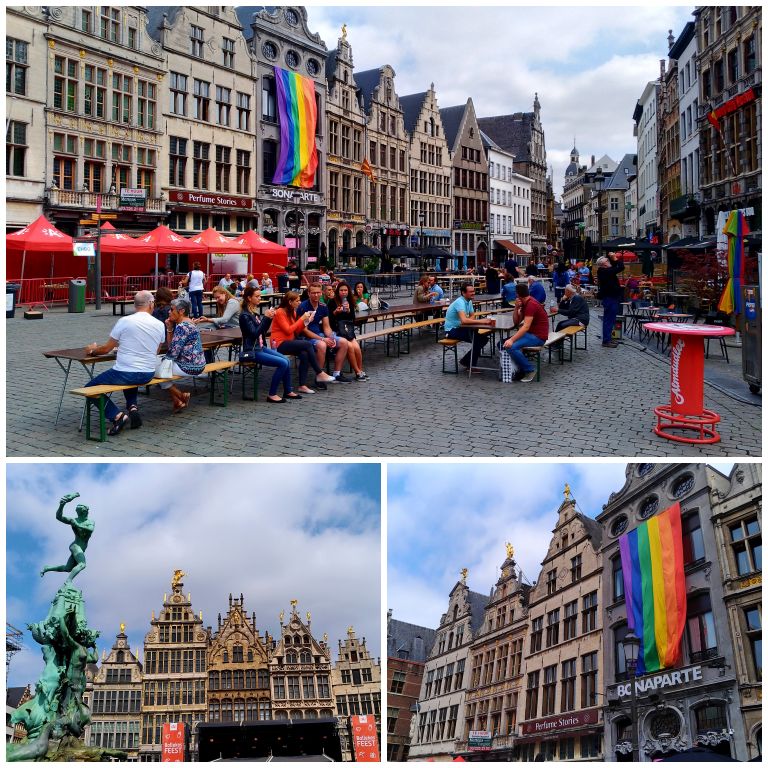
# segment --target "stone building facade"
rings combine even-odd
[[[493,589],[485,609],[483,623],[470,649],[468,667],[470,674],[466,694],[464,728],[456,749],[466,760],[478,755],[467,750],[470,731],[490,732],[491,750],[481,755],[483,760],[506,761],[515,759],[517,755],[514,746],[518,731],[519,702],[523,694],[523,656],[528,626],[528,597],[531,586],[524,583],[514,558],[513,548],[507,544],[507,555],[501,567],[501,574]]]
[[[198,723],[205,720],[207,715],[206,697],[207,663],[209,636],[203,625],[202,613],[197,617],[192,609],[191,595],[183,593],[183,573],[178,570],[171,581],[171,593],[164,595],[163,604],[158,616],[152,610],[151,630],[145,635],[143,676],[142,722],[140,761],[160,761],[163,723],[184,723],[189,734],[189,757],[194,760],[197,754],[196,731]]]
[[[658,215],[658,97],[660,86],[659,81],[652,81],[647,83],[635,107],[633,118],[635,123],[634,134],[637,138],[637,230],[636,237],[651,237],[659,227]]]
[[[720,560],[725,606],[727,612],[737,676],[740,708],[747,748],[742,759],[751,760],[762,754],[762,646],[761,623],[762,583],[761,552],[762,548],[762,477],[760,464],[735,464],[729,476],[725,477],[712,468],[708,468],[712,506],[712,518]]]
[[[161,183],[171,229],[183,235],[190,235],[211,227],[225,234],[243,232],[258,224],[253,209],[255,181],[255,102],[252,60],[239,19],[231,6],[152,6],[149,12],[149,27],[166,58],[166,69],[161,86],[161,108],[165,124],[162,147],[164,173]],[[169,257],[169,267],[176,271],[191,269],[192,263],[174,263],[174,257]]]
[[[756,6],[700,6],[694,11],[698,53],[697,57],[700,146],[700,179],[704,235],[716,234],[717,212],[740,208],[754,211],[746,217],[751,231],[756,232],[762,229],[761,161],[762,147],[761,51],[762,43],[762,7]],[[713,109],[716,113],[719,130],[709,121],[708,116]]]
[[[47,64],[46,82],[45,137],[42,147],[45,160],[45,212],[58,228],[70,235],[83,233],[83,216],[96,211],[99,194],[103,212],[117,215],[111,222],[118,229],[145,231],[152,228],[164,218],[159,177],[164,129],[159,93],[166,73],[161,47],[147,34],[147,12],[142,6],[75,6],[51,7],[46,18]],[[130,210],[130,206],[121,205],[121,189],[143,189],[146,197],[144,210]]]
[[[354,760],[351,737],[350,715],[374,715],[377,727],[378,741],[381,745],[381,667],[377,660],[371,657],[365,643],[365,638],[357,639],[354,628],[350,626],[347,631],[347,638],[343,643],[339,639],[338,656],[337,661],[332,670],[332,686],[335,699],[344,760]]]
[[[326,635],[320,642],[311,634],[311,614],[307,611],[306,622],[301,619],[298,613],[296,600],[291,600],[291,614],[286,623],[283,611],[280,617],[280,635],[272,652],[269,663],[273,718],[278,720],[295,719],[314,719],[336,716],[331,679],[331,654]]]
[[[370,232],[368,244],[385,252],[396,245],[407,246],[411,232],[409,222],[409,187],[408,154],[409,144],[404,125],[403,112],[394,84],[395,70],[389,65],[384,65],[379,68],[356,73],[353,78],[360,90],[367,119],[367,145],[364,151],[376,178],[376,183],[370,186],[368,221]]]
[[[254,64],[253,76],[256,83],[255,131],[256,135],[256,207],[260,232],[266,238],[283,244],[288,237],[296,241],[296,247],[289,249],[289,255],[299,260],[302,267],[317,260],[321,253],[320,245],[326,231],[325,216],[326,205],[325,188],[327,153],[325,112],[327,99],[325,73],[327,50],[320,36],[309,29],[307,9],[302,6],[238,6],[235,10],[242,24]],[[273,183],[280,147],[279,113],[275,80],[275,67],[294,72],[314,82],[317,118],[315,139],[318,159],[314,186],[310,189],[278,185]]]
[[[364,243],[366,217],[369,206],[371,180],[361,171],[365,157],[366,119],[361,98],[353,76],[353,55],[345,30],[337,42],[337,47],[328,54],[325,65],[328,93],[326,106],[327,176],[325,187],[327,191],[326,238],[328,258],[335,263],[339,260],[339,252]],[[356,267],[355,256],[342,258],[344,262]]]
[[[490,255],[488,224],[489,187],[488,162],[484,149],[479,125],[471,97],[464,105],[445,108],[440,110],[450,153],[453,177],[452,192],[453,199],[452,252],[463,259],[458,268],[462,268],[464,259],[469,267],[488,262]]]
[[[624,488],[612,494],[597,519],[603,527],[602,560],[603,566],[602,597],[605,608],[603,627],[603,688],[605,695],[605,758],[609,760],[629,760],[632,752],[630,689],[623,644],[627,629],[623,576],[618,538],[662,510],[679,501],[681,508],[687,613],[682,642],[682,660],[679,668],[636,678],[640,761],[650,761],[701,744],[738,760],[747,759],[746,737],[741,707],[737,662],[731,637],[731,629],[719,561],[719,551],[711,490],[711,471],[705,465],[675,464],[628,464]]]
[[[409,220],[412,233],[411,243],[421,249],[433,245],[451,251],[452,202],[451,191],[452,169],[450,153],[433,83],[428,91],[399,97],[403,109],[406,134],[409,138],[408,165],[410,169],[410,209]]]
[[[139,760],[143,670],[140,662],[130,648],[124,625],[122,624],[109,653],[103,652],[101,663],[89,676],[90,700],[87,705],[91,708],[92,718],[86,738],[88,746],[124,750],[128,760],[134,762]]]
[[[519,737],[516,741],[519,758],[525,760],[602,760],[604,754],[602,742],[603,724],[601,696],[604,670],[602,647],[602,611],[601,588],[603,577],[600,524],[578,511],[566,485],[565,498],[558,509],[556,525],[539,576],[528,597],[527,646],[523,664],[525,679],[519,702]]]
[[[470,676],[467,667],[470,647],[483,623],[488,596],[470,590],[466,583],[467,572],[465,568],[461,579],[450,592],[447,611],[443,614],[436,632],[436,639],[427,660],[419,698],[417,716],[414,720],[409,760],[423,760],[430,758],[437,760],[451,760],[456,752],[457,742],[461,739],[463,722],[465,717],[465,695]]]
[[[240,722],[272,719],[268,659],[271,640],[268,634],[262,639],[256,625],[255,613],[249,617],[245,610],[243,596],[234,599],[230,593],[228,611],[224,619],[219,613],[217,631],[212,635],[208,655],[207,722]]]
[[[428,650],[432,648],[434,642],[435,630],[394,619],[390,609],[387,615],[387,719],[386,725],[387,741],[387,761],[407,761],[410,748],[410,735],[412,719],[417,711],[417,704]]]
[[[587,165],[580,165],[579,152],[574,143],[570,157],[570,161],[565,171],[564,185],[562,198],[564,218],[563,229],[563,246],[564,256],[566,260],[574,259],[578,261],[584,259],[585,205],[587,194],[583,184]]]
[[[39,74],[46,70],[49,51],[46,35],[48,18],[44,7],[24,6],[5,8],[6,37],[6,229],[15,230],[35,220],[42,213],[45,194],[46,166],[46,153],[38,150],[46,145],[46,108],[47,102],[46,79]]]
[[[531,203],[531,225],[532,255],[537,258],[546,256],[546,245],[547,217],[546,204],[547,194],[546,183],[547,169],[545,135],[541,119],[541,106],[536,93],[532,112],[482,118],[479,120],[480,128],[501,147],[515,156],[515,170],[532,180]]]
[[[658,113],[658,162],[659,218],[661,233],[661,241],[667,243],[682,238],[682,227],[671,208],[672,201],[680,198],[682,188],[680,146],[679,70],[677,60],[670,55],[666,66],[662,59],[663,71],[660,78]],[[670,49],[675,37],[669,34]]]

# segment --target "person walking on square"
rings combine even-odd
[[[94,356],[106,355],[117,347],[115,366],[91,379],[87,386],[103,384],[135,385],[124,391],[127,411],[120,411],[110,398],[106,401],[105,416],[113,422],[108,434],[116,435],[130,422],[132,430],[142,426],[142,421],[138,411],[138,387],[149,382],[154,376],[159,348],[165,339],[165,324],[152,316],[154,301],[151,291],[139,291],[134,295],[135,314],[120,318],[111,331],[109,340],[105,344],[92,343],[85,347],[87,354]]]
[[[192,317],[197,318],[203,315],[202,301],[205,281],[206,277],[199,262],[195,262],[192,269],[187,276],[186,285],[192,306]]]
[[[614,348],[618,346],[616,342],[612,340],[612,332],[615,324],[620,302],[623,297],[623,289],[619,283],[618,274],[624,270],[624,263],[622,259],[614,259],[615,254],[611,253],[607,256],[601,256],[597,261],[597,279],[599,290],[599,297],[602,301],[603,311],[602,346],[608,348]]]

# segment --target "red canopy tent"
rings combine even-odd
[[[151,251],[155,252],[155,288],[158,288],[159,260],[159,254],[181,253],[192,254],[202,254],[207,252],[206,246],[195,243],[188,239],[175,233],[165,225],[160,225],[149,233],[135,240],[139,245],[151,247]]]
[[[207,249],[208,257],[206,265],[206,275],[210,268],[210,255],[216,253],[242,254],[247,253],[251,253],[251,249],[250,245],[237,242],[232,238],[226,237],[213,228],[210,227],[197,235],[189,239],[194,243],[200,245],[204,245]]]
[[[243,252],[252,253],[249,263],[249,272],[256,274],[260,272],[269,272],[268,266],[283,266],[288,256],[288,248],[268,240],[253,230],[249,230],[233,241],[236,246],[243,248]],[[279,259],[283,264],[275,264]],[[270,273],[274,276],[274,270]]]
[[[23,279],[25,270],[26,258],[27,253],[46,254],[51,254],[51,267],[49,277],[53,277],[53,258],[55,254],[73,254],[73,238],[58,230],[45,216],[41,215],[38,219],[27,226],[6,236],[6,244],[7,254],[21,255],[20,262],[12,264],[7,259],[6,274],[9,279],[17,269],[19,277],[13,279]]]

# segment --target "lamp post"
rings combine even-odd
[[[640,639],[635,635],[634,631],[630,629],[623,641],[624,652],[626,664],[629,675],[631,695],[630,700],[631,733],[632,747],[632,762],[637,762],[639,759],[639,732],[637,716],[637,705],[635,683],[635,679],[639,649],[640,645]]]
[[[424,211],[419,211],[418,217],[420,228],[419,244],[422,254],[424,249],[423,235],[423,231],[426,217]],[[422,263],[423,261],[423,255],[422,257]]]
[[[597,170],[594,177],[593,185],[593,189],[597,191],[598,199],[597,213],[598,221],[598,258],[601,254],[602,240],[602,215],[603,211],[601,201],[604,182],[605,178],[602,171],[602,167],[598,166]]]
[[[486,259],[486,267],[491,264],[492,256],[491,229],[490,223],[487,223],[484,228],[485,229],[487,246]]]

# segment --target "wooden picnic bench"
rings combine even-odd
[[[106,441],[106,419],[105,412],[106,402],[112,394],[137,387],[133,385],[106,384],[82,387],[70,390],[71,394],[82,396],[86,398],[86,438],[90,440]],[[227,407],[229,394],[228,377],[229,371],[237,365],[236,361],[217,361],[206,365],[202,373],[209,375],[210,381],[209,405]],[[91,407],[97,407],[99,415],[99,438],[91,437]],[[176,381],[187,377],[175,376],[170,378],[154,378],[143,386],[149,387],[153,385]],[[220,382],[222,386],[223,397],[222,401],[216,401],[216,391]]]

